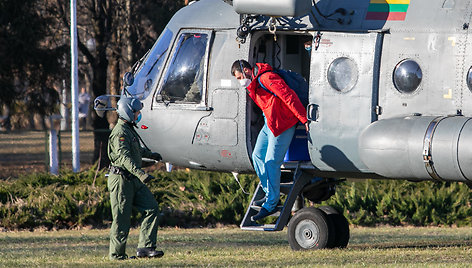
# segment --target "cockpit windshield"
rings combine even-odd
[[[208,34],[199,32],[184,32],[179,36],[177,44],[172,56],[170,66],[163,79],[164,83],[160,92],[160,96],[162,100],[167,102],[188,103],[201,103],[204,88],[205,56],[209,39]]]
[[[133,96],[141,100],[146,98],[156,86],[166,57],[168,53],[168,50],[173,34],[170,30],[166,29],[165,30],[152,48],[144,57],[144,58],[137,62],[135,67],[133,68],[134,76],[134,83],[126,88],[127,92]]]

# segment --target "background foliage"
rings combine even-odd
[[[26,118],[36,113],[44,115],[56,112],[56,105],[59,100],[59,94],[54,88],[54,82],[66,77],[67,73],[61,71],[61,62],[67,50],[63,44],[53,44],[51,37],[55,35],[54,23],[51,18],[45,15],[42,6],[45,1],[31,0],[16,1],[12,0],[0,0],[0,113],[3,104],[7,108],[9,116],[19,112]]]
[[[306,204],[310,205],[330,205],[343,212],[351,224],[363,226],[371,226],[381,224],[426,226],[433,225],[447,225],[470,226],[472,212],[470,201],[472,194],[466,185],[458,183],[440,183],[426,182],[414,183],[405,181],[349,180],[337,187],[336,194],[321,204]],[[95,170],[80,173],[64,172],[59,177],[46,174],[34,174],[15,179],[3,180],[0,184],[0,226],[7,229],[28,229],[37,227],[56,228],[71,228],[79,226],[107,227],[110,223],[111,215],[105,174],[100,171],[95,179]],[[170,173],[159,171],[154,172],[156,179],[148,184],[161,208],[161,218],[160,225],[167,226],[194,227],[199,226],[213,226],[218,223],[239,225],[251,196],[244,194],[230,174],[213,172],[177,170]],[[258,179],[253,175],[240,175],[241,186],[247,191],[252,193],[257,185]],[[134,213],[133,223],[138,224],[140,213]]]
[[[70,0],[0,0],[0,88],[0,131],[7,131],[19,129],[47,129],[46,117],[59,112],[60,108],[64,111],[64,119],[68,121],[67,110],[71,107],[69,90],[70,86],[70,27],[71,16]],[[84,0],[76,2],[79,88],[85,88],[94,100],[97,96],[108,94],[117,95],[120,91],[120,81],[124,73],[131,70],[132,65],[149,50],[175,12],[186,5],[189,1],[179,0]],[[94,153],[93,162],[100,160],[101,167],[109,164],[106,152],[108,137],[105,132],[94,132]],[[112,128],[117,118],[116,113],[110,113],[102,118],[91,112],[91,125],[95,130]]]

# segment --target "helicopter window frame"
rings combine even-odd
[[[358,65],[354,59],[348,56],[344,55],[340,55],[331,61],[327,69],[326,74],[326,78],[330,87],[339,93],[345,93],[349,92],[356,87],[357,83],[358,83],[360,74]],[[349,77],[344,77],[346,76],[345,68],[349,68],[350,73]],[[350,78],[349,79],[348,83],[345,84],[346,78]],[[342,88],[339,86],[343,86]]]
[[[195,110],[207,109],[208,101],[207,102],[208,86],[208,79],[207,79],[209,68],[209,62],[211,46],[214,36],[214,31],[206,29],[182,29],[175,35],[171,45],[171,49],[166,62],[158,85],[153,97],[153,106],[158,105],[165,105],[167,108],[176,105],[181,109],[197,109]],[[202,58],[203,61],[202,88],[200,100],[196,102],[182,101],[170,101],[162,100],[162,96],[161,93],[163,89],[170,71],[173,69],[173,63],[176,58],[176,54],[180,48],[181,42],[180,44],[181,37],[186,34],[203,35],[203,34],[207,36],[205,51]]]
[[[469,91],[471,91],[472,93],[472,66],[471,66],[468,71],[467,74],[466,79],[466,83],[468,87]]]
[[[392,81],[393,85],[397,92],[398,92],[403,95],[408,96],[413,95],[418,93],[422,87],[423,82],[425,74],[424,73],[419,60],[420,59],[410,58],[407,57],[402,59],[397,63],[393,69],[392,76]],[[405,85],[405,81],[401,81],[397,81],[396,73],[399,69],[399,68],[403,66],[408,63],[415,63],[418,67],[418,69],[421,75],[417,84],[414,88],[410,88],[406,89],[401,87],[397,82],[403,82]],[[419,72],[415,72],[403,73],[401,78],[406,79],[408,75],[412,74],[416,74]],[[406,81],[407,82],[411,84],[413,82],[411,81]]]
[[[135,70],[133,74],[136,74],[140,72],[147,64],[152,62],[151,66],[150,66],[149,70],[147,70],[146,76],[148,76],[155,67],[157,63],[161,61],[161,59],[164,64],[168,54],[168,48],[170,45],[174,36],[174,34],[170,29],[166,28],[165,28],[162,33],[161,35],[155,43],[147,53],[145,55],[143,60],[142,58],[142,63],[138,65],[136,70]],[[156,50],[163,45],[161,44],[167,44],[167,48],[163,50],[160,54],[155,53],[160,51]],[[155,61],[151,61],[155,55],[159,55],[156,59]],[[161,49],[164,48],[163,46]]]
[[[134,79],[134,83],[127,87],[126,91],[135,97],[141,100],[147,99],[157,87],[157,83],[162,75],[163,71],[169,52],[169,48],[173,40],[174,34],[169,28],[165,28],[159,38],[140,60],[136,62],[131,71]],[[142,92],[137,90],[143,88]]]

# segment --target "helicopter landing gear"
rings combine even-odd
[[[304,250],[330,248],[345,248],[348,243],[350,235],[349,230],[349,225],[347,219],[335,209],[329,206],[323,206],[319,208],[311,207],[304,208],[297,212],[291,219],[288,224],[288,242],[293,250]]]
[[[325,213],[319,209],[312,207],[308,207],[300,210],[295,215],[288,223],[288,241],[292,249],[295,250],[322,249],[327,247],[329,236],[329,229],[328,220]]]
[[[332,207],[328,206],[322,206],[318,208],[323,211],[327,215],[328,222],[333,227],[330,229],[334,229],[334,233],[333,237],[330,241],[327,246],[329,248],[345,248],[348,244],[350,236],[349,223],[343,214],[339,213],[337,210]]]
[[[290,246],[294,250],[301,250],[331,248],[343,248],[347,246],[349,239],[349,224],[346,218],[335,209],[329,206],[322,206],[318,208],[312,207],[303,208],[305,198],[315,203],[319,203],[329,198],[335,191],[335,185],[345,180],[343,179],[338,179],[314,177],[309,173],[295,167],[295,170],[289,173],[294,178],[290,181],[282,182],[280,188],[281,195],[287,195],[282,205],[277,207],[277,212],[273,214],[277,219],[274,224],[259,224],[250,220],[252,216],[256,215],[261,208],[260,205],[256,206],[254,201],[261,199],[265,194],[260,183],[254,192],[252,199],[240,226],[242,230],[265,231],[282,231],[288,225],[288,238]],[[298,198],[302,205],[293,207]],[[294,217],[290,216],[295,212]]]

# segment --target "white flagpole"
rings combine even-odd
[[[71,81],[72,121],[72,158],[73,172],[80,172],[80,151],[79,136],[78,129],[79,131],[78,112],[78,67],[77,34],[77,28],[76,5],[76,0],[71,0],[70,4],[71,10]]]

